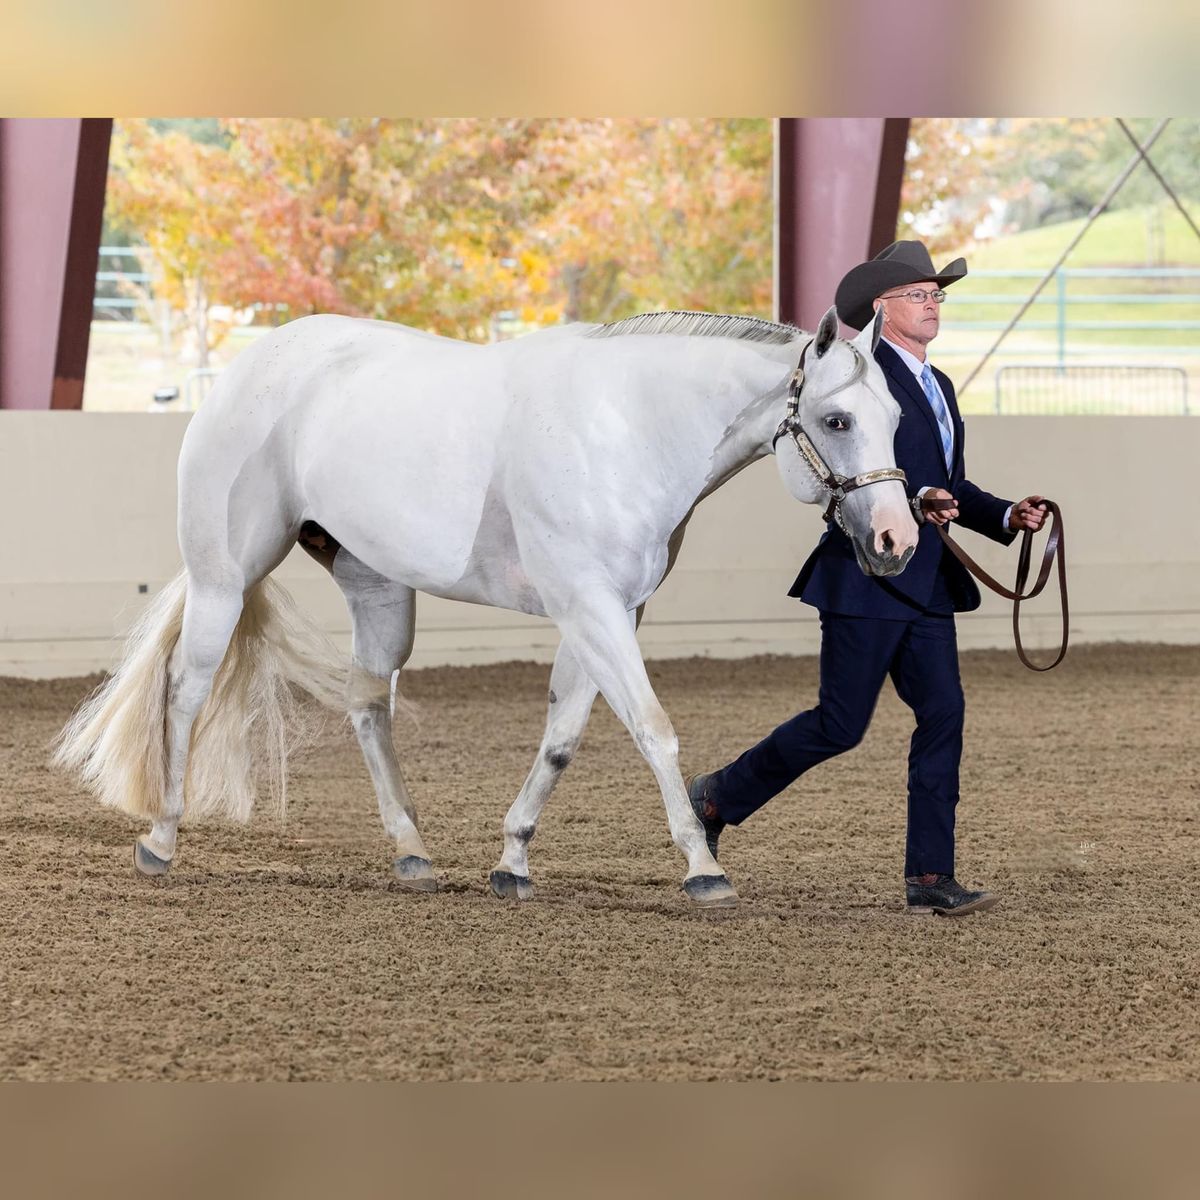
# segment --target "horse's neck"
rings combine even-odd
[[[713,448],[710,470],[699,499],[703,498],[745,467],[770,453],[772,440],[786,407],[786,390],[794,360],[798,353],[796,346],[755,347],[763,352],[757,363],[746,372],[743,390],[740,395],[732,396],[726,410],[717,419],[725,421]]]

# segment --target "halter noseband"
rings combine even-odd
[[[798,413],[800,396],[805,380],[804,364],[809,348],[814,344],[815,338],[804,345],[798,365],[789,384],[787,411],[773,438],[772,450],[781,437],[790,435],[801,457],[830,499],[822,517],[825,521],[835,520],[843,533],[849,534],[841,514],[841,504],[849,493],[862,487],[889,480],[907,481],[903,470],[895,468],[873,470],[850,477],[839,475],[832,471],[802,427]],[[851,346],[856,362],[855,369],[849,378],[826,395],[833,395],[859,381],[866,373],[867,363],[857,348]]]

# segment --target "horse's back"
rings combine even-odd
[[[296,320],[262,336],[229,365],[190,424],[181,456],[181,472],[195,460],[200,470],[219,473],[223,464],[237,471],[254,449],[283,440],[291,442],[324,406],[345,409],[365,391],[401,391],[403,380],[424,361],[463,360],[479,347],[391,323],[328,315],[316,315]]]
[[[298,319],[263,335],[225,369],[200,413],[221,422],[239,414],[247,417],[258,415],[265,419],[310,397],[314,389],[324,385],[345,386],[366,363],[381,362],[395,367],[415,358],[459,359],[479,350],[477,346],[394,323],[331,315],[314,315]]]

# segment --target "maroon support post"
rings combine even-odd
[[[895,239],[909,123],[909,118],[783,118],[778,121],[776,164],[777,181],[776,318],[812,330],[833,301],[838,282],[852,266],[872,256]]]
[[[0,119],[0,409],[79,409],[82,403],[112,124],[110,119]]]

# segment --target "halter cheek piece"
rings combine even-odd
[[[849,493],[862,487],[889,480],[907,481],[904,471],[897,468],[879,469],[848,477],[835,474],[824,460],[803,428],[798,414],[799,402],[805,378],[804,363],[815,338],[805,345],[797,368],[790,381],[787,410],[773,438],[772,450],[781,437],[790,435],[801,457],[830,499],[822,517],[827,521],[834,520],[844,533],[849,534],[841,514],[841,503]],[[832,395],[858,382],[866,373],[867,365],[860,352],[852,346],[856,361],[856,367],[850,378],[827,394]]]

